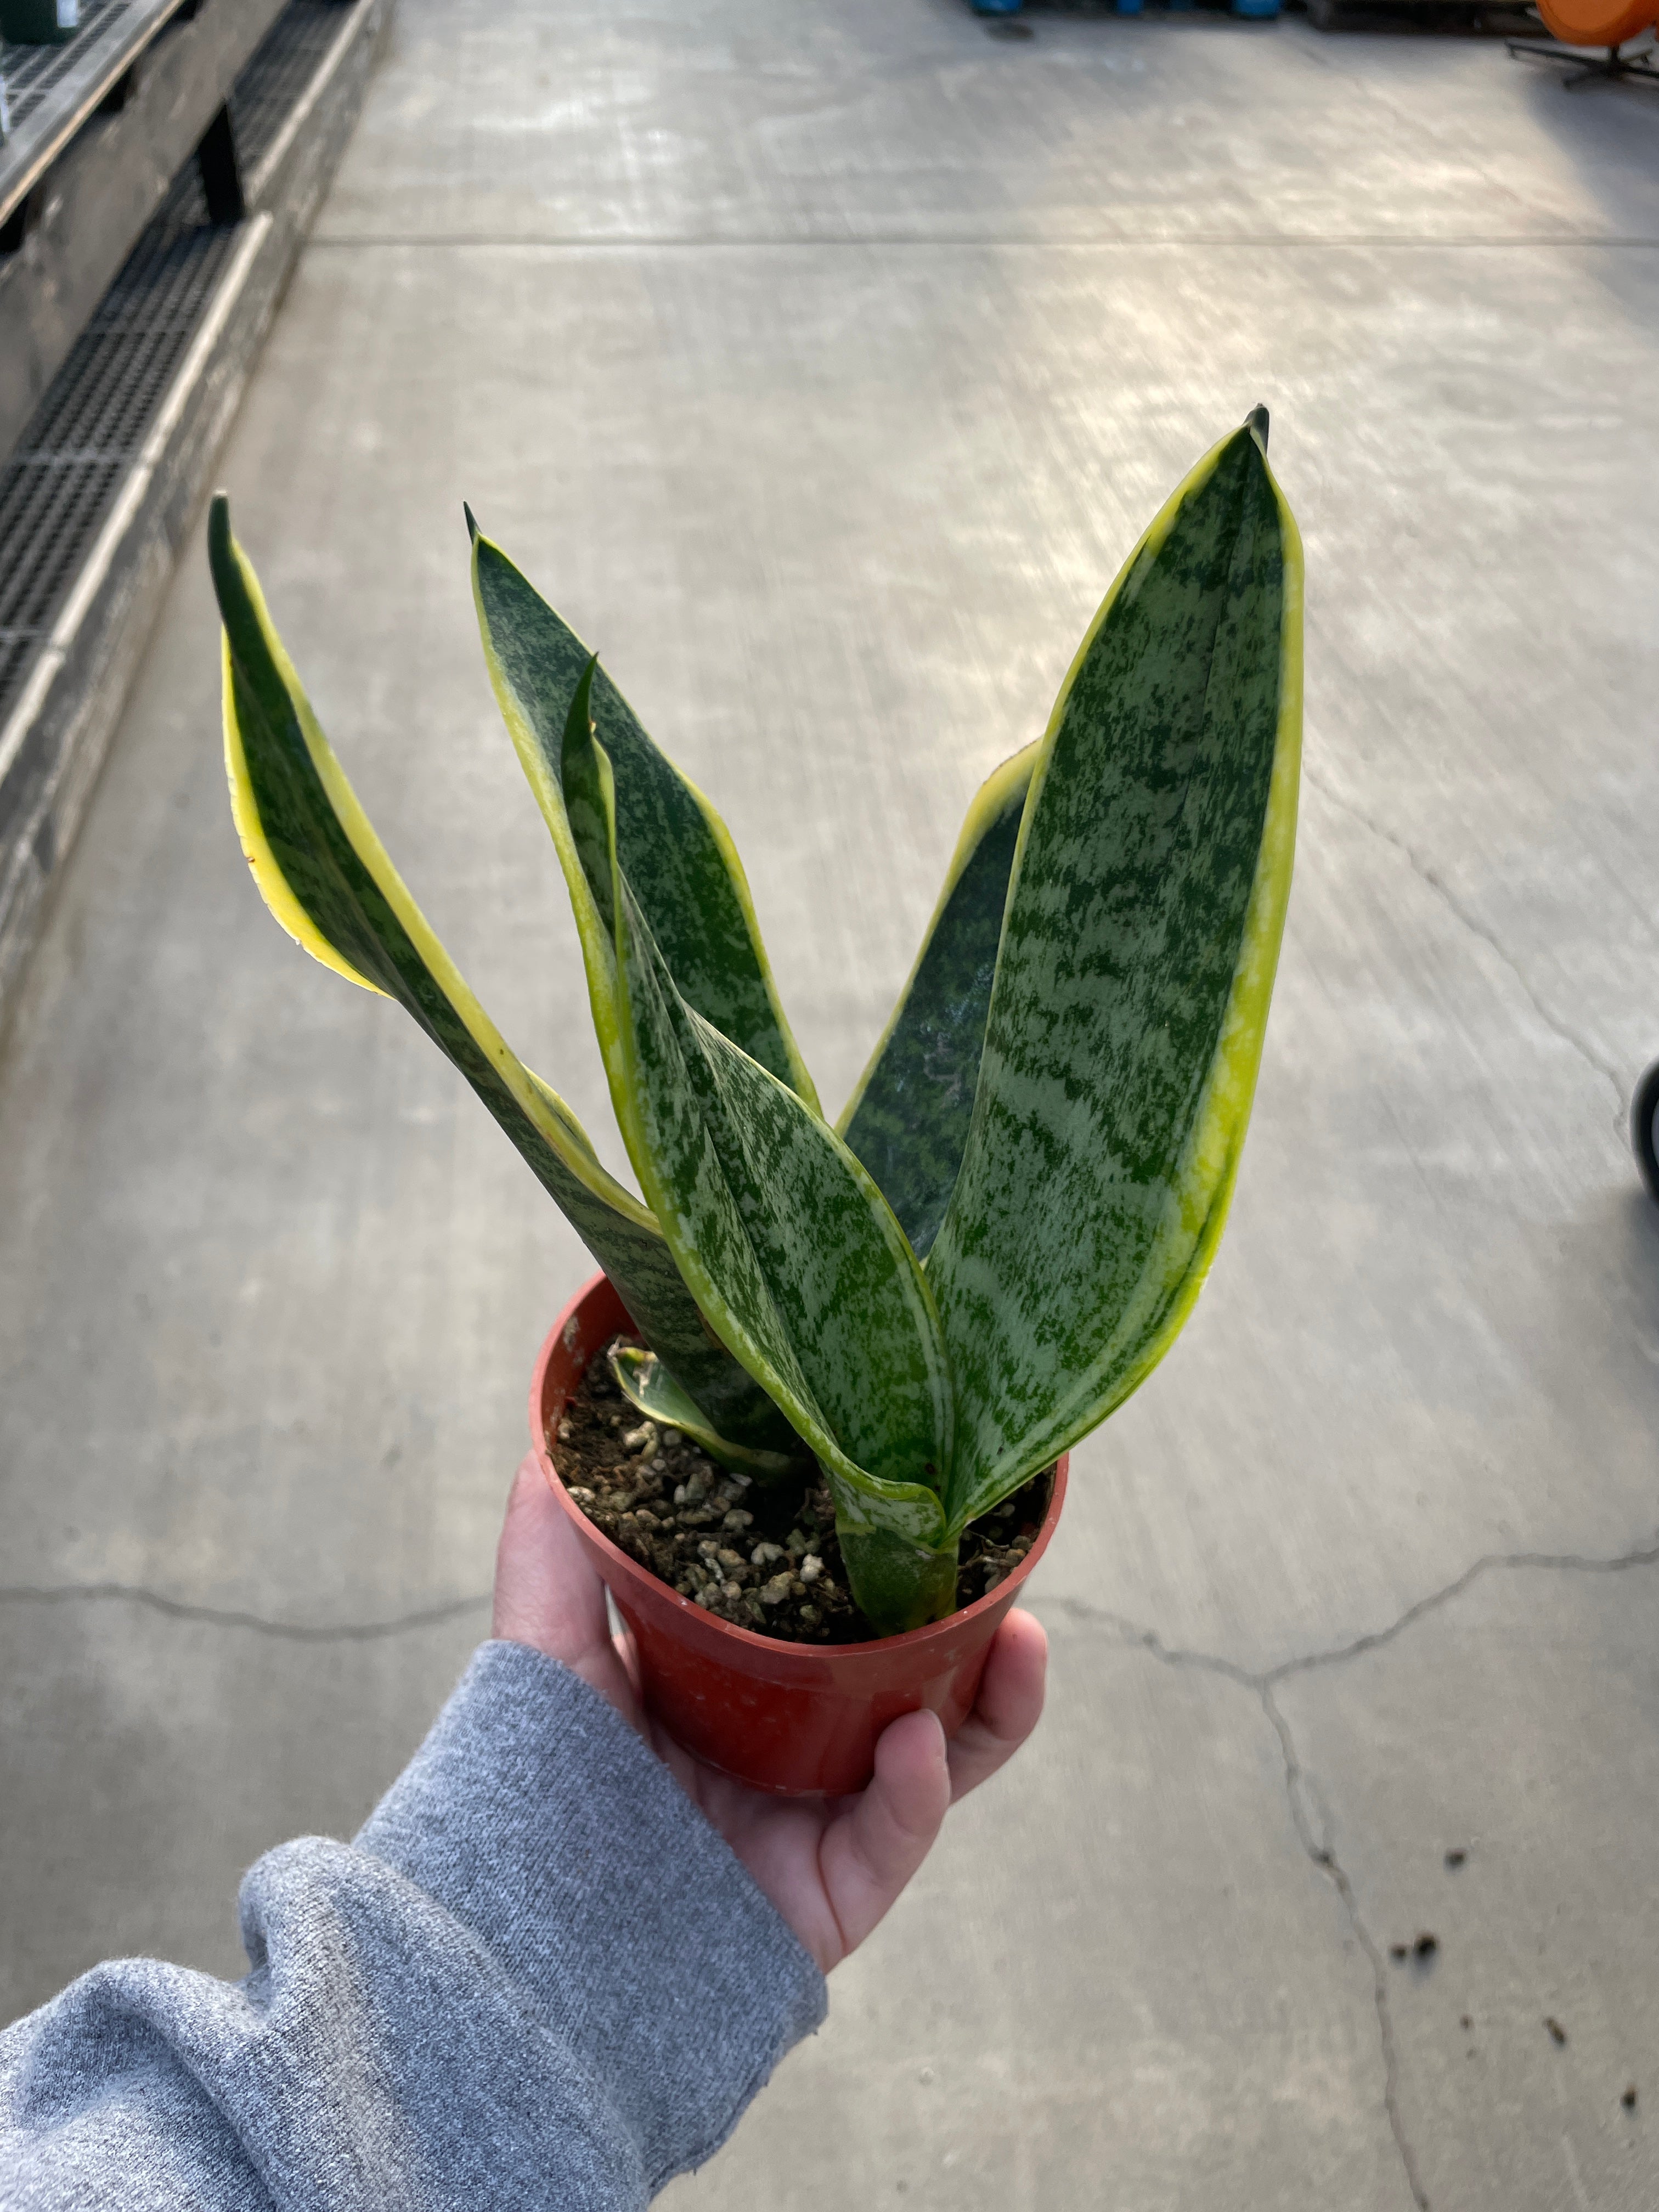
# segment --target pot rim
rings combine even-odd
[[[622,1304],[621,1295],[602,1271],[585,1283],[562,1309],[544,1340],[534,1364],[529,1401],[529,1423],[533,1449],[544,1478],[563,1510],[579,1522],[584,1539],[598,1547],[629,1583],[641,1585],[655,1597],[664,1599],[701,1627],[708,1627],[743,1646],[773,1656],[796,1655],[821,1662],[911,1650],[958,1632],[995,1606],[1006,1607],[1047,1549],[1058,1522],[1067,1486],[1069,1453],[1060,1453],[1050,1467],[1051,1494],[1035,1541],[1023,1559],[990,1591],[940,1620],[892,1636],[828,1646],[766,1636],[729,1621],[692,1601],[627,1553],[588,1518],[570,1497],[555,1464],[544,1431],[543,1413],[546,1373],[562,1338],[589,1297],[604,1286]]]

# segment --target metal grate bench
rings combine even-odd
[[[390,0],[289,0],[220,101],[242,218],[216,216],[210,165],[186,156],[0,464],[0,1023],[31,944],[46,890],[73,836],[166,581],[264,328],[356,112]]]

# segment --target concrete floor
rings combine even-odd
[[[735,829],[798,1030],[827,1099],[850,1085],[902,976],[975,781],[1035,729],[1103,587],[1176,477],[1258,398],[1309,549],[1309,754],[1299,871],[1256,1121],[1228,1242],[1179,1351],[1078,1460],[1072,1503],[1036,1599],[1055,1643],[1052,1711],[1016,1776],[974,1801],[893,1919],[836,1980],[831,2016],[676,2207],[1296,2212],[1583,2212],[1659,2202],[1659,1218],[1637,1192],[1623,1103],[1659,1038],[1659,757],[1654,740],[1659,360],[1659,113],[1641,91],[1563,92],[1489,42],[1036,14],[1033,41],[997,43],[953,0],[402,0],[388,58],[224,459],[239,524],[320,708],[406,875],[514,1042],[609,1132],[563,894],[484,684],[466,586],[462,496],[554,595]],[[292,951],[247,885],[222,793],[212,611],[201,563],[181,574],[0,1061],[0,2019],[111,1951],[150,1950],[234,1973],[238,1872],[296,1829],[349,1832],[407,1753],[478,1632],[532,1351],[585,1258],[490,1124],[413,1028]]]

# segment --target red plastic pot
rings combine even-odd
[[[994,1591],[944,1620],[898,1637],[824,1648],[781,1641],[733,1626],[700,1608],[627,1555],[590,1522],[569,1498],[550,1458],[549,1443],[588,1364],[613,1335],[633,1327],[616,1289],[602,1274],[586,1285],[561,1315],[538,1355],[529,1404],[532,1442],[554,1495],[568,1514],[635,1639],[645,1702],[678,1741],[707,1764],[761,1790],[789,1796],[838,1795],[861,1790],[872,1777],[876,1740],[892,1719],[923,1706],[938,1712],[947,1735],[954,1735],[973,1707],[992,1638],[1049,1542],[1064,1501],[1068,1461],[1061,1455],[1042,1528],[1027,1556]]]

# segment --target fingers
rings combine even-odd
[[[950,1745],[948,1757],[952,1799],[955,1802],[998,1770],[1031,1734],[1043,1709],[1048,1642],[1042,1626],[1030,1614],[1016,1610],[1008,1614],[992,1645],[975,1708]]]
[[[896,1720],[885,1729],[877,1746],[874,1778],[866,1790],[832,1820],[823,1835],[818,1856],[824,1891],[840,1934],[842,1957],[863,1941],[886,1912],[928,1854],[951,1801],[944,1733],[935,1714],[921,1711]]]
[[[610,1632],[604,1589],[564,1511],[554,1499],[537,1457],[532,1453],[521,1462],[514,1479],[497,1552],[493,1632],[498,1638],[529,1644],[571,1668],[633,1718],[631,1688]]]

